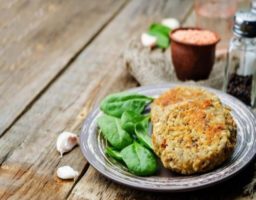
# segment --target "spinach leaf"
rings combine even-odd
[[[149,124],[149,120],[150,116],[148,115],[143,115],[135,113],[131,111],[126,111],[122,114],[121,119],[121,127],[129,133],[135,136],[141,144],[150,149],[154,149],[152,147],[152,143],[151,138],[148,134]]]
[[[123,160],[127,166],[130,172],[135,174],[136,175],[145,176],[154,174],[157,170],[157,162],[155,157],[153,153],[149,150],[143,146],[136,142],[134,142],[134,143],[130,145],[123,149],[120,153],[122,157]]]
[[[100,106],[100,109],[105,113],[109,115],[114,116],[120,118],[124,111],[132,111],[137,113],[141,113],[144,109],[146,105],[150,103],[153,99],[153,98],[145,96],[140,94],[122,92],[124,93],[118,93],[107,96],[102,102]]]
[[[105,139],[116,149],[120,150],[122,149],[133,142],[133,140],[130,135],[130,134],[121,128],[120,119],[111,116],[105,115],[103,115],[99,117],[97,121],[99,127],[102,132]]]
[[[168,37],[164,34],[156,30],[152,30],[148,31],[149,34],[155,36],[157,38],[157,42],[156,42],[158,47],[165,49],[169,47],[169,37]]]
[[[135,127],[137,123],[143,121],[144,119],[148,119],[150,117],[147,115],[143,115],[136,113],[132,111],[126,111],[122,114],[121,119],[121,124],[122,128],[131,134],[135,134]]]
[[[157,45],[161,48],[168,48],[169,46],[170,41],[169,36],[169,34],[171,30],[170,28],[161,24],[156,23],[152,24],[149,28],[148,33],[153,36],[157,37]]]
[[[149,31],[155,31],[159,32],[163,34],[169,38],[169,33],[170,35],[171,30],[170,28],[164,25],[158,23],[154,23],[149,27]]]
[[[137,137],[139,142],[146,147],[152,150],[153,150],[152,141],[151,137],[148,135],[149,123],[149,119],[147,118],[141,121],[142,122],[137,123],[135,127],[135,131],[136,137]]]
[[[122,158],[122,154],[121,156],[120,152],[117,151],[110,147],[106,147],[105,153],[109,156],[119,161],[123,161]]]
[[[117,151],[110,147],[107,147],[105,151],[106,154],[111,157],[118,161],[119,161],[125,164],[130,172],[136,175],[145,176],[154,174],[157,170],[157,162],[155,157],[153,153],[138,143],[134,142],[134,143],[126,147],[120,152]]]

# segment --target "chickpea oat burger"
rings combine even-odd
[[[166,92],[154,101],[151,107],[151,115],[153,127],[152,142],[155,153],[160,157],[164,167],[176,172],[183,174],[191,174],[205,172],[217,167],[230,157],[234,149],[236,142],[236,125],[227,107],[223,106],[217,96],[203,89],[196,87],[183,86],[181,87],[176,87]]]

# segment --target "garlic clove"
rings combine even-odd
[[[142,33],[141,37],[141,41],[144,47],[152,47],[156,45],[157,39],[156,37],[151,35],[147,33]]]
[[[77,135],[69,132],[64,131],[66,132],[63,132],[58,136],[56,144],[57,151],[60,152],[61,158],[63,155],[63,154],[70,151],[78,144],[79,140]]]
[[[165,18],[167,19],[163,19],[161,22],[161,24],[162,24],[168,27],[173,30],[174,29],[178,28],[179,26],[180,28],[180,24],[178,20],[174,18]]]
[[[56,172],[58,177],[65,180],[66,179],[75,179],[78,175],[79,173],[72,168],[73,167],[67,166],[61,166],[63,167],[59,167],[57,170],[57,172]]]

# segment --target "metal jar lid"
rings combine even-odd
[[[256,13],[256,0],[253,0],[251,3],[252,10],[250,10],[254,13]]]
[[[256,37],[256,14],[253,13],[249,11],[241,11],[237,12],[234,18],[234,23],[233,30],[234,34],[239,36],[252,38]]]

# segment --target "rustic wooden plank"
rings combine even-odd
[[[87,45],[116,14],[125,4],[127,0],[118,1],[112,0],[101,1],[79,0],[35,0],[31,1],[27,0],[12,1],[3,1],[0,6],[0,46],[1,44],[0,54],[0,135],[11,126],[24,111],[29,108],[29,104],[37,98],[41,91],[48,87],[53,80],[67,68],[69,62]]]
[[[108,93],[125,89],[136,85],[137,84],[127,73],[123,65],[120,55],[121,51],[127,44],[131,37],[140,33],[147,28],[151,22],[168,16],[174,16],[182,18],[191,4],[190,1],[157,1],[135,0],[130,3],[125,8],[94,41],[85,50],[73,64],[62,74],[30,109],[6,133],[0,140],[0,163],[2,162],[0,173],[0,199],[6,199],[8,198],[17,199],[21,197],[28,199],[34,198],[53,199],[62,199],[68,195],[74,186],[74,182],[69,182],[59,181],[54,174],[57,167],[66,164],[70,164],[83,175],[87,167],[87,163],[78,148],[65,156],[61,160],[55,149],[55,143],[58,133],[64,130],[68,130],[78,132],[84,119],[91,107],[101,99]],[[184,12],[175,12],[178,5],[184,8]],[[72,198],[75,198],[76,193],[72,193]]]
[[[84,171],[87,167],[87,163],[78,147],[61,159],[55,148],[55,143],[58,135],[63,129],[75,132],[79,132],[80,128],[85,116],[97,100],[105,96],[107,92],[135,86],[136,82],[120,67],[112,73],[108,72],[92,81],[89,77],[96,77],[98,70],[87,71],[83,66],[79,69],[75,67],[60,78],[47,93],[48,94],[43,96],[24,117],[20,119],[0,141],[1,155],[4,152],[8,154],[1,166],[0,171],[0,199],[18,199],[22,196],[25,199],[63,199],[67,195],[72,188],[75,182],[61,181],[56,178],[55,171],[60,166],[69,164],[77,170],[83,175]],[[6,148],[10,151],[6,152]]]

